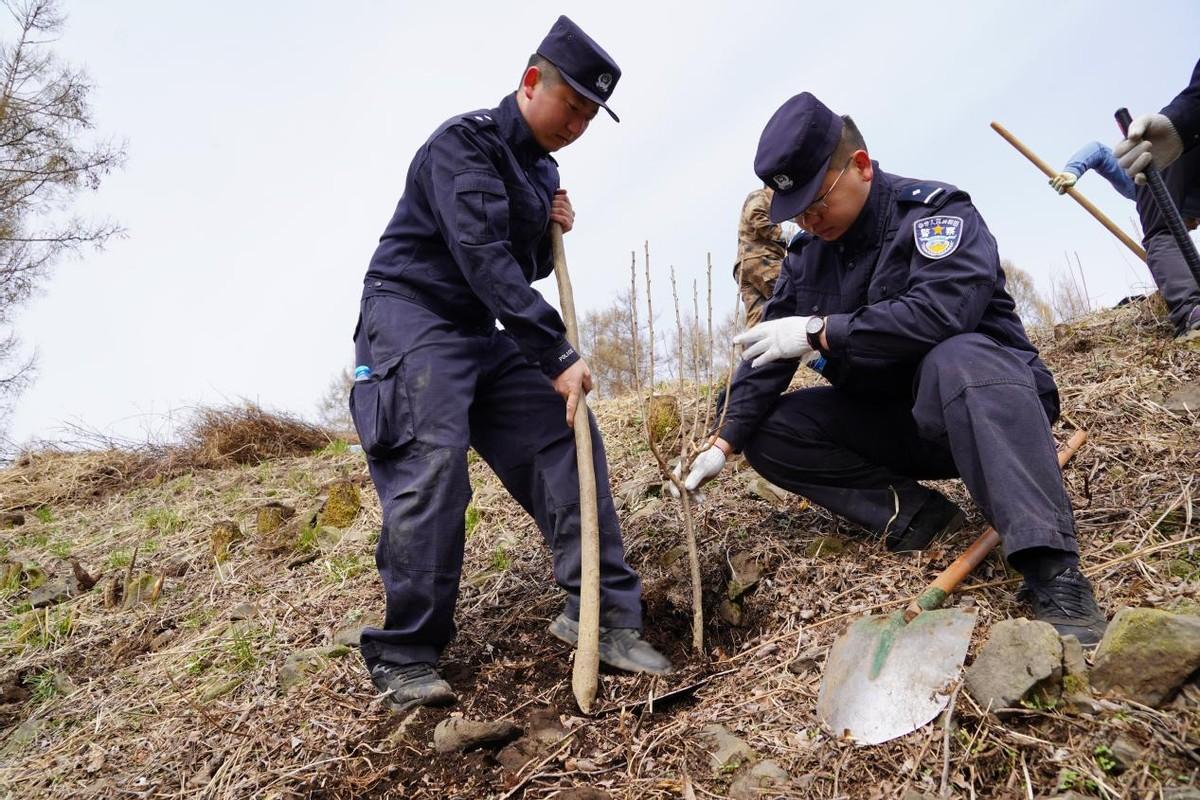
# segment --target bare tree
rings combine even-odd
[[[580,322],[580,343],[592,372],[596,397],[614,397],[638,390],[637,375],[646,373],[647,365],[648,339],[633,330],[629,310],[632,302],[630,290],[622,290],[610,306],[584,315]]]
[[[20,358],[18,336],[10,329],[14,310],[29,298],[59,258],[89,246],[98,247],[123,230],[112,222],[88,222],[69,214],[70,205],[79,192],[98,189],[102,178],[125,161],[124,145],[91,140],[92,114],[88,99],[93,88],[83,72],[59,63],[47,47],[61,30],[65,20],[55,0],[2,0],[2,5],[15,24],[15,38],[0,42],[0,366],[0,390],[0,420],[4,420],[4,402],[10,402],[32,377],[33,357]]]
[[[1031,275],[1009,260],[1001,260],[1001,266],[1006,276],[1006,288],[1016,304],[1017,312],[1027,327],[1051,327],[1054,323],[1054,311],[1049,301],[1038,291]]]
[[[349,410],[349,396],[354,380],[353,372],[348,368],[344,368],[332,377],[317,406],[317,420],[320,425],[333,431],[335,435],[346,436],[356,431]]]
[[[1081,263],[1078,264],[1078,277],[1076,273],[1076,265],[1072,265],[1070,255],[1066,255],[1067,270],[1065,275],[1058,273],[1051,276],[1051,302],[1058,322],[1070,322],[1091,313],[1093,308],[1087,288]]]

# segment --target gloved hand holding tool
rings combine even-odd
[[[1134,123],[1127,108],[1119,108],[1114,115],[1125,138],[1114,150],[1127,173],[1139,183],[1149,185],[1152,196],[1196,281],[1200,285],[1200,253],[1188,234],[1181,215],[1173,201],[1159,171],[1182,153],[1182,142],[1172,123],[1162,114],[1145,115]]]
[[[1077,183],[1078,177],[1074,173],[1067,171],[1059,172],[1059,173],[1049,181],[1050,186],[1060,195],[1064,194]]]

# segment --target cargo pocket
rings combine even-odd
[[[455,209],[455,219],[458,232],[458,240],[466,244],[480,245],[496,241],[503,241],[509,238],[507,193],[503,182],[498,176],[484,172],[465,172],[454,175]]]
[[[397,358],[384,363],[368,380],[355,382],[352,387],[349,400],[350,410],[364,452],[373,457],[386,458],[394,455],[415,438],[407,390],[404,384],[401,358]]]

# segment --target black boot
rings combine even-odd
[[[418,705],[440,706],[451,705],[458,700],[448,683],[439,676],[432,664],[423,662],[400,665],[387,662],[378,662],[371,670],[371,681],[379,691],[389,693],[388,702],[395,711],[403,711]]]
[[[1074,635],[1084,647],[1094,647],[1101,641],[1107,624],[1105,616],[1096,602],[1092,586],[1076,564],[1067,567],[1052,578],[1027,572],[1025,581],[1018,593],[1018,598],[1031,604],[1036,619],[1049,623],[1063,636]]]
[[[894,552],[920,551],[926,549],[934,540],[947,537],[958,531],[965,523],[965,514],[959,507],[938,492],[931,490],[931,495],[918,510],[905,530],[887,537],[886,545],[888,550]]]

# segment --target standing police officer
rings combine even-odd
[[[1142,173],[1152,162],[1161,170],[1164,183],[1172,200],[1181,211],[1189,228],[1194,228],[1200,215],[1200,64],[1198,60],[1187,86],[1159,113],[1143,115],[1130,124],[1127,137],[1113,149],[1121,166],[1139,185],[1136,199],[1138,212],[1143,226],[1143,244],[1147,252],[1147,263],[1167,305],[1177,333],[1185,335],[1192,331],[1200,331],[1200,288],[1156,203]]]
[[[917,480],[961,477],[977,504],[1000,532],[1007,558],[1023,575],[1036,617],[1089,645],[1099,642],[1106,623],[1079,565],[1073,515],[1062,482],[1050,427],[1060,409],[1054,381],[1027,337],[1005,285],[995,241],[966,193],[948,185],[886,174],[870,159],[860,133],[850,117],[838,117],[808,92],[788,100],[769,121],[760,138],[754,171],[775,189],[771,220],[794,219],[809,235],[794,238],[763,323],[737,336],[746,349],[731,387],[727,421],[718,438],[695,461],[684,485],[693,490],[718,473],[730,453],[742,450],[761,475],[882,536],[891,550],[919,550],[963,524],[961,510]],[[799,363],[815,362],[832,385],[785,393]]]
[[[561,316],[529,285],[553,271],[548,227],[553,221],[570,231],[574,215],[551,153],[579,139],[601,106],[616,120],[606,104],[621,74],[612,58],[566,16],[559,17],[530,60],[517,90],[493,109],[469,112],[443,123],[416,153],[407,175],[404,192],[368,267],[355,339],[357,363],[370,367],[369,379],[356,381],[349,402],[383,511],[383,527],[375,556],[387,600],[384,628],[363,630],[361,650],[376,688],[387,693],[394,708],[452,703],[457,698],[433,666],[456,632],[453,619],[464,550],[464,515],[470,496],[466,451],[472,446],[536,522],[553,555],[555,580],[567,593],[566,610],[551,624],[551,633],[572,644],[577,640],[580,568],[579,486],[571,421],[580,396],[591,389],[590,369],[567,341]],[[670,663],[641,638],[640,581],[625,560],[600,434],[592,418],[601,544],[601,660],[628,671],[669,672]]]

